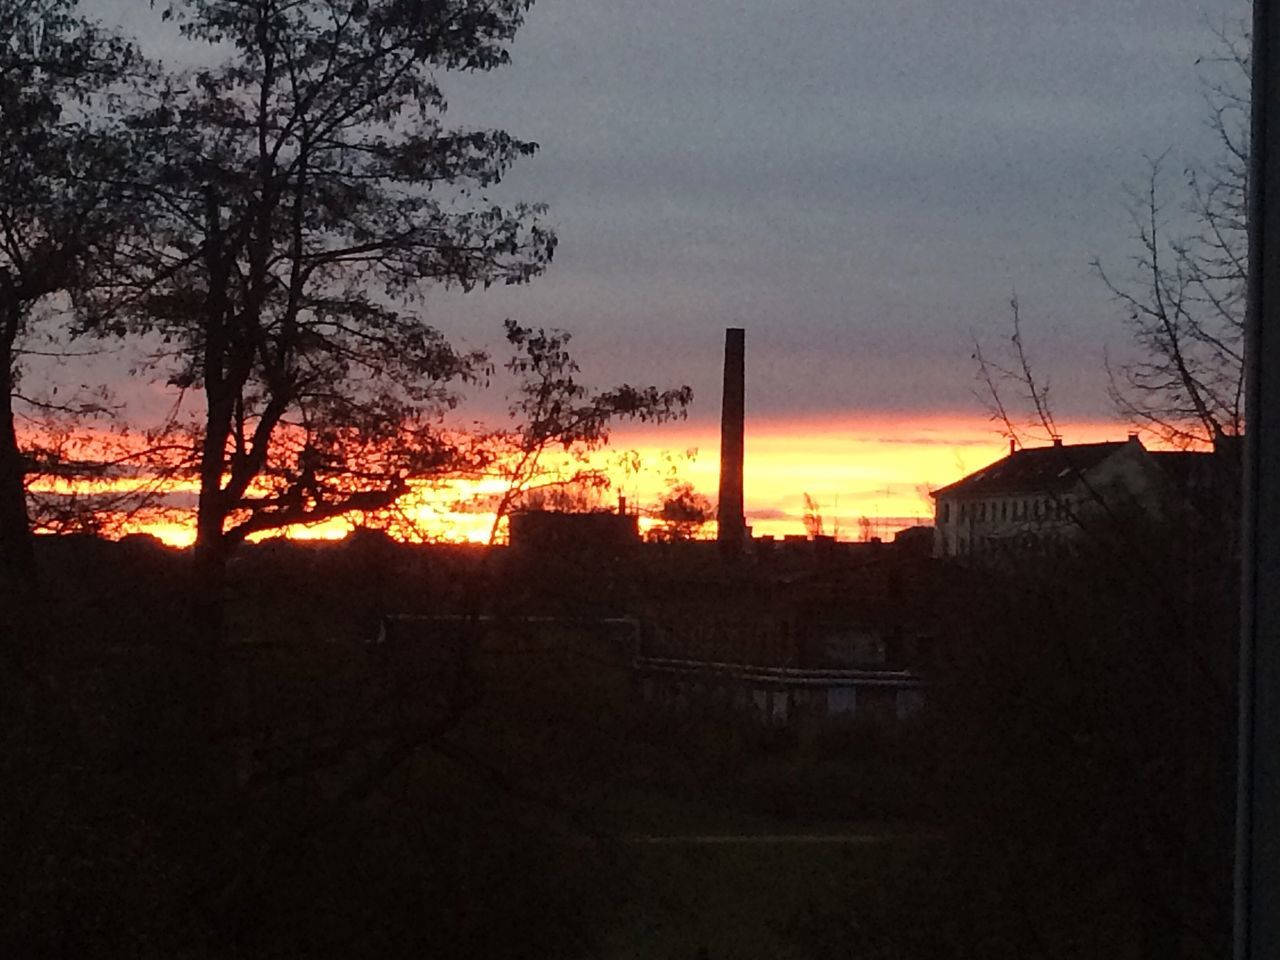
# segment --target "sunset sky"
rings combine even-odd
[[[888,539],[903,527],[932,521],[930,491],[1007,454],[1008,444],[989,422],[973,415],[910,414],[896,417],[757,421],[748,418],[744,477],[747,521],[757,535],[783,536],[803,533],[804,494],[809,494],[818,504],[826,532],[844,539],[859,539],[861,517],[872,520],[870,534]],[[615,505],[620,494],[642,515],[642,527],[672,479],[687,481],[714,499],[717,488],[718,428],[695,421],[657,429],[620,429],[611,445],[590,460],[611,475],[613,486],[600,494],[600,506]],[[487,541],[494,514],[464,506],[472,495],[499,492],[502,484],[491,482],[446,483],[405,504],[416,525],[415,534],[431,538]],[[117,532],[148,532],[174,545],[189,545],[195,532],[184,518],[144,516]],[[1068,443],[1124,439],[1124,428],[1111,421],[1058,423]],[[337,519],[314,527],[289,531],[291,536],[329,538],[344,537],[352,528],[352,520]],[[174,491],[171,503],[188,508],[194,503],[194,482]],[[618,467],[621,456],[637,453],[641,469],[634,473]],[[1026,438],[1035,443],[1034,430]]]
[[[1107,399],[1103,356],[1123,357],[1127,349],[1122,313],[1089,266],[1095,256],[1122,279],[1132,271],[1128,190],[1143,183],[1149,157],[1168,151],[1168,187],[1176,190],[1183,168],[1213,156],[1206,118],[1197,58],[1217,51],[1213,30],[1248,14],[1246,2],[1171,0],[701,0],[538,0],[513,45],[511,65],[487,75],[443,78],[454,125],[499,127],[542,144],[538,156],[519,162],[493,199],[547,201],[561,243],[549,272],[528,286],[427,297],[425,317],[462,343],[498,347],[502,318],[569,329],[587,381],[693,385],[696,399],[689,423],[660,432],[620,430],[614,447],[699,452],[684,473],[705,492],[714,493],[723,328],[747,328],[747,510],[759,533],[799,532],[800,497],[807,491],[851,533],[859,515],[926,516],[925,487],[949,482],[1007,449],[974,393],[973,337],[995,346],[1007,342],[1010,293],[1017,290],[1033,360],[1047,377],[1067,441],[1124,438]],[[171,32],[146,0],[99,0],[89,8],[127,25],[163,56]],[[114,382],[145,408],[162,402],[154,386],[125,384],[122,360]],[[476,417],[501,415],[501,392],[470,401]],[[1176,226],[1179,204],[1173,193],[1167,216]]]

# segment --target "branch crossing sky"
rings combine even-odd
[[[512,48],[512,65],[489,74],[442,78],[456,126],[499,127],[542,144],[538,156],[518,164],[492,197],[548,202],[561,242],[549,273],[527,287],[428,297],[427,318],[462,341],[500,347],[502,318],[569,329],[586,376],[602,386],[622,381],[692,384],[697,398],[689,426],[669,434],[673,449],[697,446],[703,463],[714,465],[723,328],[746,327],[748,355],[748,509],[798,520],[805,477],[838,476],[824,495],[841,500],[841,513],[911,515],[906,501],[870,497],[859,470],[903,491],[945,483],[978,466],[975,443],[997,456],[1002,445],[974,392],[973,337],[995,344],[1009,336],[1009,295],[1018,293],[1032,358],[1050,379],[1058,416],[1079,425],[1067,441],[1125,436],[1107,400],[1103,356],[1127,350],[1122,314],[1088,264],[1095,256],[1122,278],[1134,252],[1127,189],[1144,183],[1148,157],[1169,151],[1170,220],[1175,222],[1182,169],[1214,156],[1197,59],[1218,51],[1215,33],[1249,14],[1242,0],[563,0],[537,0]],[[146,0],[90,0],[86,8],[126,24],[162,53],[170,33]],[[902,455],[912,437],[949,451],[931,459]],[[664,444],[661,436],[622,432],[620,444]],[[480,398],[476,413],[500,413],[498,398]]]

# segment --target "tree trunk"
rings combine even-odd
[[[225,510],[222,503],[223,441],[225,434],[215,429],[217,417],[223,408],[210,400],[200,464],[200,487],[197,509],[197,536],[193,548],[188,590],[190,661],[188,665],[190,706],[195,710],[197,737],[212,737],[221,724],[223,667],[222,648],[225,641],[225,600],[227,552],[224,534]],[[207,761],[216,769],[220,759],[215,750]]]
[[[214,648],[222,641],[225,626],[224,611],[225,573],[228,557],[227,540],[224,533],[227,511],[222,483],[226,464],[225,447],[230,427],[232,408],[228,393],[221,383],[216,357],[206,357],[206,401],[205,430],[201,450],[197,512],[197,535],[193,551],[193,574],[190,582],[193,637],[203,646]]]
[[[36,561],[31,537],[25,490],[26,465],[18,447],[13,414],[12,381],[12,342],[6,337],[0,340],[0,573],[17,588],[31,587],[36,582]]]

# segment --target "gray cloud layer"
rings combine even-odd
[[[1173,147],[1181,159],[1211,152],[1194,60],[1215,47],[1210,25],[1247,12],[1243,3],[986,0],[842,0],[630,3],[617,0],[540,0],[514,50],[515,65],[502,73],[451,84],[457,121],[500,124],[544,144],[541,154],[511,175],[508,192],[550,200],[563,240],[556,265],[530,289],[441,305],[441,320],[461,329],[508,314],[576,329],[592,367],[604,377],[668,375],[692,382],[713,414],[720,328],[735,323],[748,326],[753,410],[788,414],[837,408],[971,406],[970,331],[1003,332],[1010,289],[1017,287],[1039,352],[1057,381],[1058,402],[1074,414],[1106,413],[1100,357],[1105,343],[1124,343],[1117,312],[1087,265],[1093,255],[1123,268],[1128,231],[1124,186],[1145,176],[1144,155]]]
[[[1003,333],[1010,290],[1017,286],[1034,340],[1066,415],[1106,414],[1101,358],[1104,345],[1123,343],[1117,311],[1087,266],[1092,255],[1123,269],[1128,229],[1124,185],[1144,178],[1143,154],[1174,148],[1181,160],[1210,153],[1194,59],[1215,48],[1211,25],[1248,12],[1240,0],[538,0],[513,48],[513,65],[494,74],[446,79],[455,124],[500,127],[543,144],[538,156],[519,165],[495,196],[549,201],[562,244],[549,274],[528,287],[431,298],[430,319],[471,342],[493,342],[503,316],[574,330],[585,369],[601,382],[623,379],[690,382],[700,396],[699,416],[715,416],[721,330],[727,324],[748,327],[751,411],[786,416],[830,410],[973,408],[969,332]],[[142,3],[125,6],[130,24],[147,31],[159,16]]]

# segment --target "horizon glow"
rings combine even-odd
[[[804,494],[817,501],[826,532],[848,541],[870,535],[888,538],[908,525],[932,523],[933,508],[929,492],[1007,455],[1009,441],[982,415],[955,413],[912,414],[884,412],[864,415],[840,414],[818,419],[748,419],[744,484],[747,520],[756,535],[803,535]],[[688,421],[659,427],[625,426],[615,430],[608,446],[588,457],[588,464],[606,471],[611,485],[598,496],[599,508],[615,507],[618,496],[625,496],[631,510],[640,510],[642,531],[655,523],[645,512],[657,507],[670,482],[685,481],[714,502],[718,486],[719,423]],[[446,480],[423,487],[400,505],[404,523],[399,539],[487,543],[495,516],[481,501],[502,490],[501,481]],[[147,533],[174,547],[188,547],[194,540],[194,511],[168,511],[163,515],[139,515],[119,524],[110,534]],[[1060,422],[1059,430],[1067,444],[1124,439],[1129,428],[1117,421]],[[313,525],[263,533],[252,538],[342,539],[358,526],[358,518],[341,517]],[[1048,442],[1048,438],[1028,430],[1027,446]],[[639,471],[622,467],[625,458],[640,464]],[[703,535],[715,535],[713,522]]]

